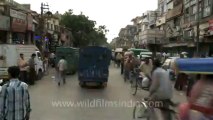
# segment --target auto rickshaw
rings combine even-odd
[[[83,87],[87,84],[85,83],[97,83],[101,86],[105,85],[106,87],[108,80],[109,72],[109,68],[111,56],[111,50],[108,49],[108,48],[96,46],[91,46],[87,47],[80,49],[79,65],[78,72],[79,85],[82,87]]]
[[[61,58],[63,56],[64,56],[67,62],[67,66],[68,70],[67,69],[67,74],[73,74],[77,71],[78,65],[79,54],[79,50],[78,48],[68,47],[57,47],[56,50],[56,66],[57,64]]]
[[[138,57],[136,56],[140,55],[141,52],[151,52],[147,49],[139,49],[135,48],[131,48],[127,50],[130,52],[133,52],[135,57]]]
[[[212,94],[212,84],[209,80],[213,80],[212,77],[209,77],[213,75],[213,58],[190,58],[188,59],[177,59],[176,62],[176,68],[177,72],[182,73],[184,73],[189,75],[193,74],[196,75],[200,75],[200,80],[197,81],[198,83],[199,84],[195,83],[196,84],[190,93],[191,93],[190,100],[191,101],[199,101],[201,102],[191,103],[192,102],[181,104],[181,106],[179,107],[179,111],[181,111],[180,115],[181,119],[183,119],[187,117],[188,119],[193,120],[200,118],[201,119],[202,117],[202,120],[213,119],[213,106],[209,105],[209,101],[210,103],[212,100],[213,95]],[[202,81],[205,80],[208,75],[208,81],[209,82],[205,81],[207,82]],[[203,100],[204,100],[204,102],[200,101]]]

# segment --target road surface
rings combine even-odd
[[[32,111],[31,116],[31,120],[132,120],[132,116],[133,106],[135,102],[148,95],[147,92],[140,90],[136,96],[132,96],[131,93],[130,84],[124,82],[120,74],[120,70],[114,66],[110,66],[110,73],[108,85],[106,88],[92,88],[94,87],[86,88],[81,88],[78,83],[77,75],[69,76],[67,78],[67,84],[58,87],[56,82],[51,77],[55,74],[53,69],[50,70],[48,75],[47,75],[41,80],[36,82],[35,86],[30,86],[31,103]],[[185,95],[179,92],[175,92],[174,96],[174,100],[180,102],[185,101]]]

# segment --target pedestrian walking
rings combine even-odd
[[[123,74],[124,70],[124,54],[123,52],[121,59],[121,76]]]
[[[118,53],[116,57],[117,65],[117,67],[120,67],[121,63],[122,56],[121,53]]]
[[[21,52],[20,57],[18,61],[18,65],[20,69],[20,74],[19,79],[24,82],[28,83],[27,76],[27,65],[28,67],[27,62],[24,58],[24,53],[23,55]]]
[[[9,67],[8,71],[10,79],[10,81],[2,87],[2,90],[0,94],[0,120],[29,120],[30,116],[31,109],[30,104],[30,99],[28,89],[28,85],[24,82],[22,82],[18,79],[20,71],[19,67],[15,66],[11,66],[13,67]]]
[[[55,55],[56,54],[52,53],[50,54],[50,58],[49,62],[50,60],[50,65],[53,67],[55,67]]]
[[[43,64],[44,62],[43,66],[44,64],[44,71],[47,75],[48,73],[48,65],[49,67],[48,63],[49,65],[48,58],[46,55],[44,58]]]
[[[29,64],[28,62],[29,66],[29,84],[32,85],[33,85],[36,79],[36,75],[35,66],[35,60],[36,54],[32,54],[31,58],[29,60]]]
[[[182,91],[185,85],[186,86],[187,85],[188,75],[187,75],[184,73],[178,73],[177,75],[177,79],[175,83],[175,86],[174,86],[176,90]],[[183,54],[182,54],[180,54],[180,58],[182,58],[183,60],[184,56]]]
[[[67,65],[67,61],[66,61],[64,56],[62,56],[58,63],[57,68],[58,66],[58,74],[59,72],[58,76],[59,74],[58,86],[60,86],[62,80],[65,85],[66,81],[66,75]]]

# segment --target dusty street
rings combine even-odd
[[[77,74],[72,76],[68,76],[66,84],[59,87],[58,88],[57,83],[50,77],[54,76],[54,71],[55,70],[51,69],[48,75],[41,80],[36,82],[36,85],[30,86],[31,102],[32,109],[31,120],[132,120],[132,114],[133,108],[131,107],[131,103],[140,99],[147,95],[147,92],[140,90],[136,96],[132,96],[131,93],[130,84],[124,82],[120,73],[120,69],[110,66],[110,73],[108,85],[106,88],[81,88],[78,84]],[[179,102],[181,101],[185,101],[185,96],[179,92],[175,92],[174,100]],[[99,101],[97,106],[88,103],[97,100],[95,101]],[[120,102],[127,103],[126,106],[122,104],[122,105],[117,104]],[[81,103],[84,102],[84,105],[79,106],[79,103]],[[113,105],[108,102],[114,103]],[[102,105],[105,104],[105,106]]]

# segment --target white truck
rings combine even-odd
[[[4,44],[0,44],[0,79],[8,79],[8,73],[7,71],[8,67],[12,66],[16,66],[18,65],[18,61],[20,57],[20,53],[22,53],[24,54],[24,58],[28,61],[31,57],[31,56],[34,52],[36,54],[35,61],[35,69],[37,76],[38,79],[42,79],[41,78],[43,74],[44,70],[43,62],[41,54],[36,46],[32,45],[20,45]]]

